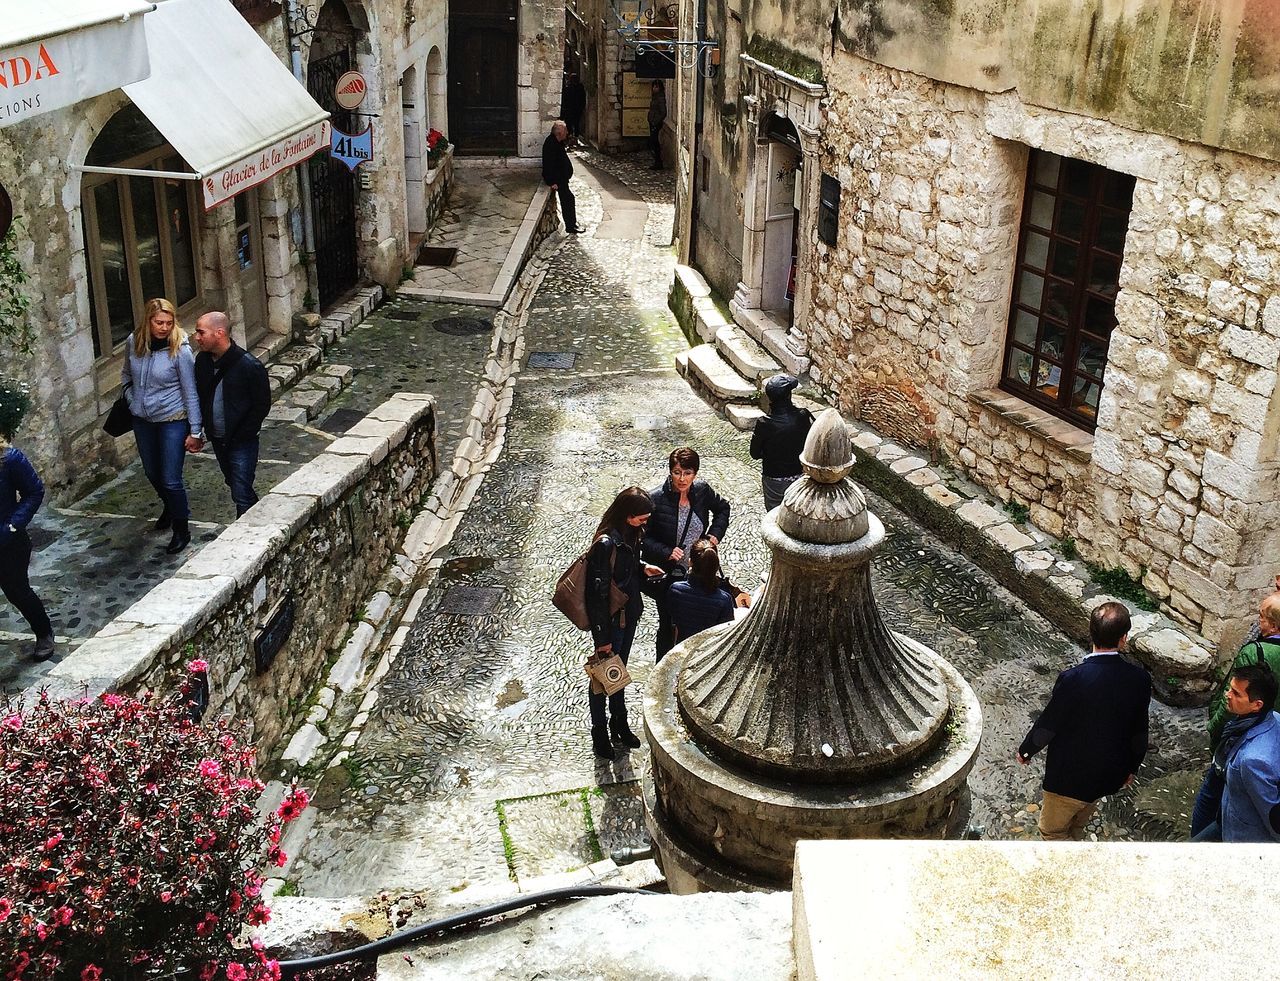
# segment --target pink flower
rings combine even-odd
[[[259,904],[252,907],[247,915],[247,922],[251,925],[257,926],[267,923],[270,919],[270,911],[265,905]]]
[[[64,839],[64,836],[62,832],[58,832],[46,840],[42,848],[46,851],[50,851],[57,847]]]
[[[196,925],[196,931],[198,936],[205,937],[211,935],[219,919],[214,913],[206,913],[205,917]]]
[[[54,910],[52,915],[52,919],[55,924],[59,926],[66,926],[70,924],[72,920],[73,912],[70,907],[65,905]]]
[[[93,964],[88,964],[82,971],[80,976],[82,981],[100,981],[103,975],[102,969]]]
[[[186,664],[188,671],[197,674],[202,674],[207,672],[209,666],[207,661],[203,659],[194,659]]]
[[[207,961],[202,966],[199,972],[199,977],[200,981],[212,981],[217,971],[217,961]]]
[[[242,896],[238,890],[232,890],[229,897],[228,910],[231,914],[236,912],[242,907]]]
[[[23,719],[20,713],[13,713],[0,720],[0,730],[17,731],[23,727]]]
[[[0,897],[0,923],[4,922],[11,915],[12,909],[12,902],[6,898]]]
[[[232,963],[228,963],[226,970],[226,974],[228,981],[247,981],[248,977],[248,973],[243,965]]]
[[[103,693],[100,697],[101,702],[109,707],[116,708],[124,704],[124,700],[120,695],[113,693]]]
[[[309,803],[309,796],[304,788],[297,787],[285,798],[277,809],[276,814],[283,822],[288,823],[300,816]]]
[[[267,856],[268,860],[278,867],[283,867],[287,864],[288,860],[287,854],[283,850],[277,846],[272,846],[269,850]]]
[[[221,765],[218,761],[211,759],[203,759],[199,765],[199,772],[201,776],[208,778],[216,778],[222,775]]]

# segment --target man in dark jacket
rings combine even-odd
[[[576,234],[586,230],[576,223],[576,200],[569,186],[574,169],[567,153],[568,129],[564,121],[556,120],[542,147],[542,176],[544,181],[558,196],[563,220],[567,233]]]
[[[266,370],[260,362],[231,339],[229,318],[223,312],[211,312],[197,319],[194,338],[201,351],[195,362],[196,387],[207,431],[239,517],[259,500],[253,486],[259,452],[259,432],[270,408],[270,384]]]
[[[1079,839],[1096,808],[1096,800],[1131,784],[1147,750],[1150,677],[1144,669],[1122,658],[1119,652],[1126,645],[1131,622],[1128,609],[1119,602],[1105,602],[1091,614],[1090,630],[1093,652],[1078,665],[1059,674],[1049,701],[1016,753],[1019,763],[1026,765],[1039,750],[1048,747],[1039,824],[1040,836],[1046,840]]]
[[[792,402],[792,392],[799,384],[798,379],[788,374],[778,374],[768,380],[764,389],[769,405],[768,413],[756,421],[750,446],[751,458],[762,460],[762,488],[766,512],[780,505],[786,490],[802,473],[800,459],[813,419],[812,414],[807,410],[796,407]]]

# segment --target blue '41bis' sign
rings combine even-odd
[[[373,144],[373,126],[371,122],[364,130],[357,134],[349,134],[334,127],[331,131],[331,157],[342,162],[353,172],[362,164],[367,162],[372,158]]]

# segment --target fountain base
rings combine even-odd
[[[960,837],[966,829],[969,805],[967,776],[976,758],[981,732],[981,708],[971,688],[950,664],[930,649],[898,633],[897,641],[936,663],[947,684],[951,708],[943,737],[931,751],[907,764],[904,770],[856,784],[799,785],[748,773],[704,752],[692,739],[680,715],[675,688],[687,651],[679,645],[650,674],[644,698],[645,727],[652,763],[644,787],[646,823],[672,893],[790,889],[795,842],[799,840]]]

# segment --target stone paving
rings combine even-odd
[[[591,174],[600,170],[624,181],[648,207],[641,239],[572,237],[555,253],[525,325],[528,363],[519,377],[504,448],[460,525],[349,759],[323,777],[318,819],[289,875],[305,895],[338,896],[408,888],[443,897],[466,889],[491,890],[592,863],[614,848],[645,844],[636,781],[646,761],[643,749],[608,765],[593,758],[588,740],[582,663],[588,642],[548,604],[555,578],[588,542],[598,516],[620,487],[660,483],[670,448],[689,443],[703,455],[702,474],[735,504],[722,555],[727,572],[741,584],[756,584],[765,567],[757,466],[747,457],[748,438],[709,410],[672,371],[673,356],[687,347],[664,304],[672,269],[670,176],[645,170],[643,156],[610,159],[584,154],[576,185],[581,215],[594,232],[609,201]],[[984,703],[984,744],[971,780],[974,823],[990,838],[1033,837],[1042,763],[1019,767],[1013,753],[1059,672],[1078,658],[1081,650],[960,555],[932,540],[905,515],[871,496],[890,537],[875,570],[876,593],[888,624],[934,647],[964,673]],[[1181,838],[1202,762],[1202,712],[1152,704],[1152,749],[1135,788],[1105,803],[1090,832],[1102,840]],[[654,617],[649,609],[640,625],[630,667],[640,689],[652,664]]]
[[[30,530],[36,549],[32,563],[32,584],[49,609],[60,644],[59,659],[171,574],[236,517],[212,451],[189,456],[184,473],[193,512],[193,545],[176,557],[163,553],[170,534],[150,530],[160,507],[136,460],[117,477],[68,507],[42,506]],[[397,297],[379,307],[346,337],[325,351],[325,362],[350,365],[356,370],[351,382],[312,424],[269,423],[264,427],[256,486],[260,495],[314,456],[331,440],[396,391],[428,391],[437,397],[439,457],[450,460],[465,426],[491,340],[493,310],[453,304],[425,303]],[[28,658],[31,641],[25,622],[9,604],[0,602],[0,688],[13,692],[38,683],[53,662],[37,663]]]
[[[423,247],[446,247],[458,249],[456,257],[450,266],[415,266],[410,287],[456,293],[488,294],[492,292],[534,194],[541,184],[540,170],[535,167],[518,166],[498,168],[486,168],[455,159],[455,182],[445,209],[423,242]]]

